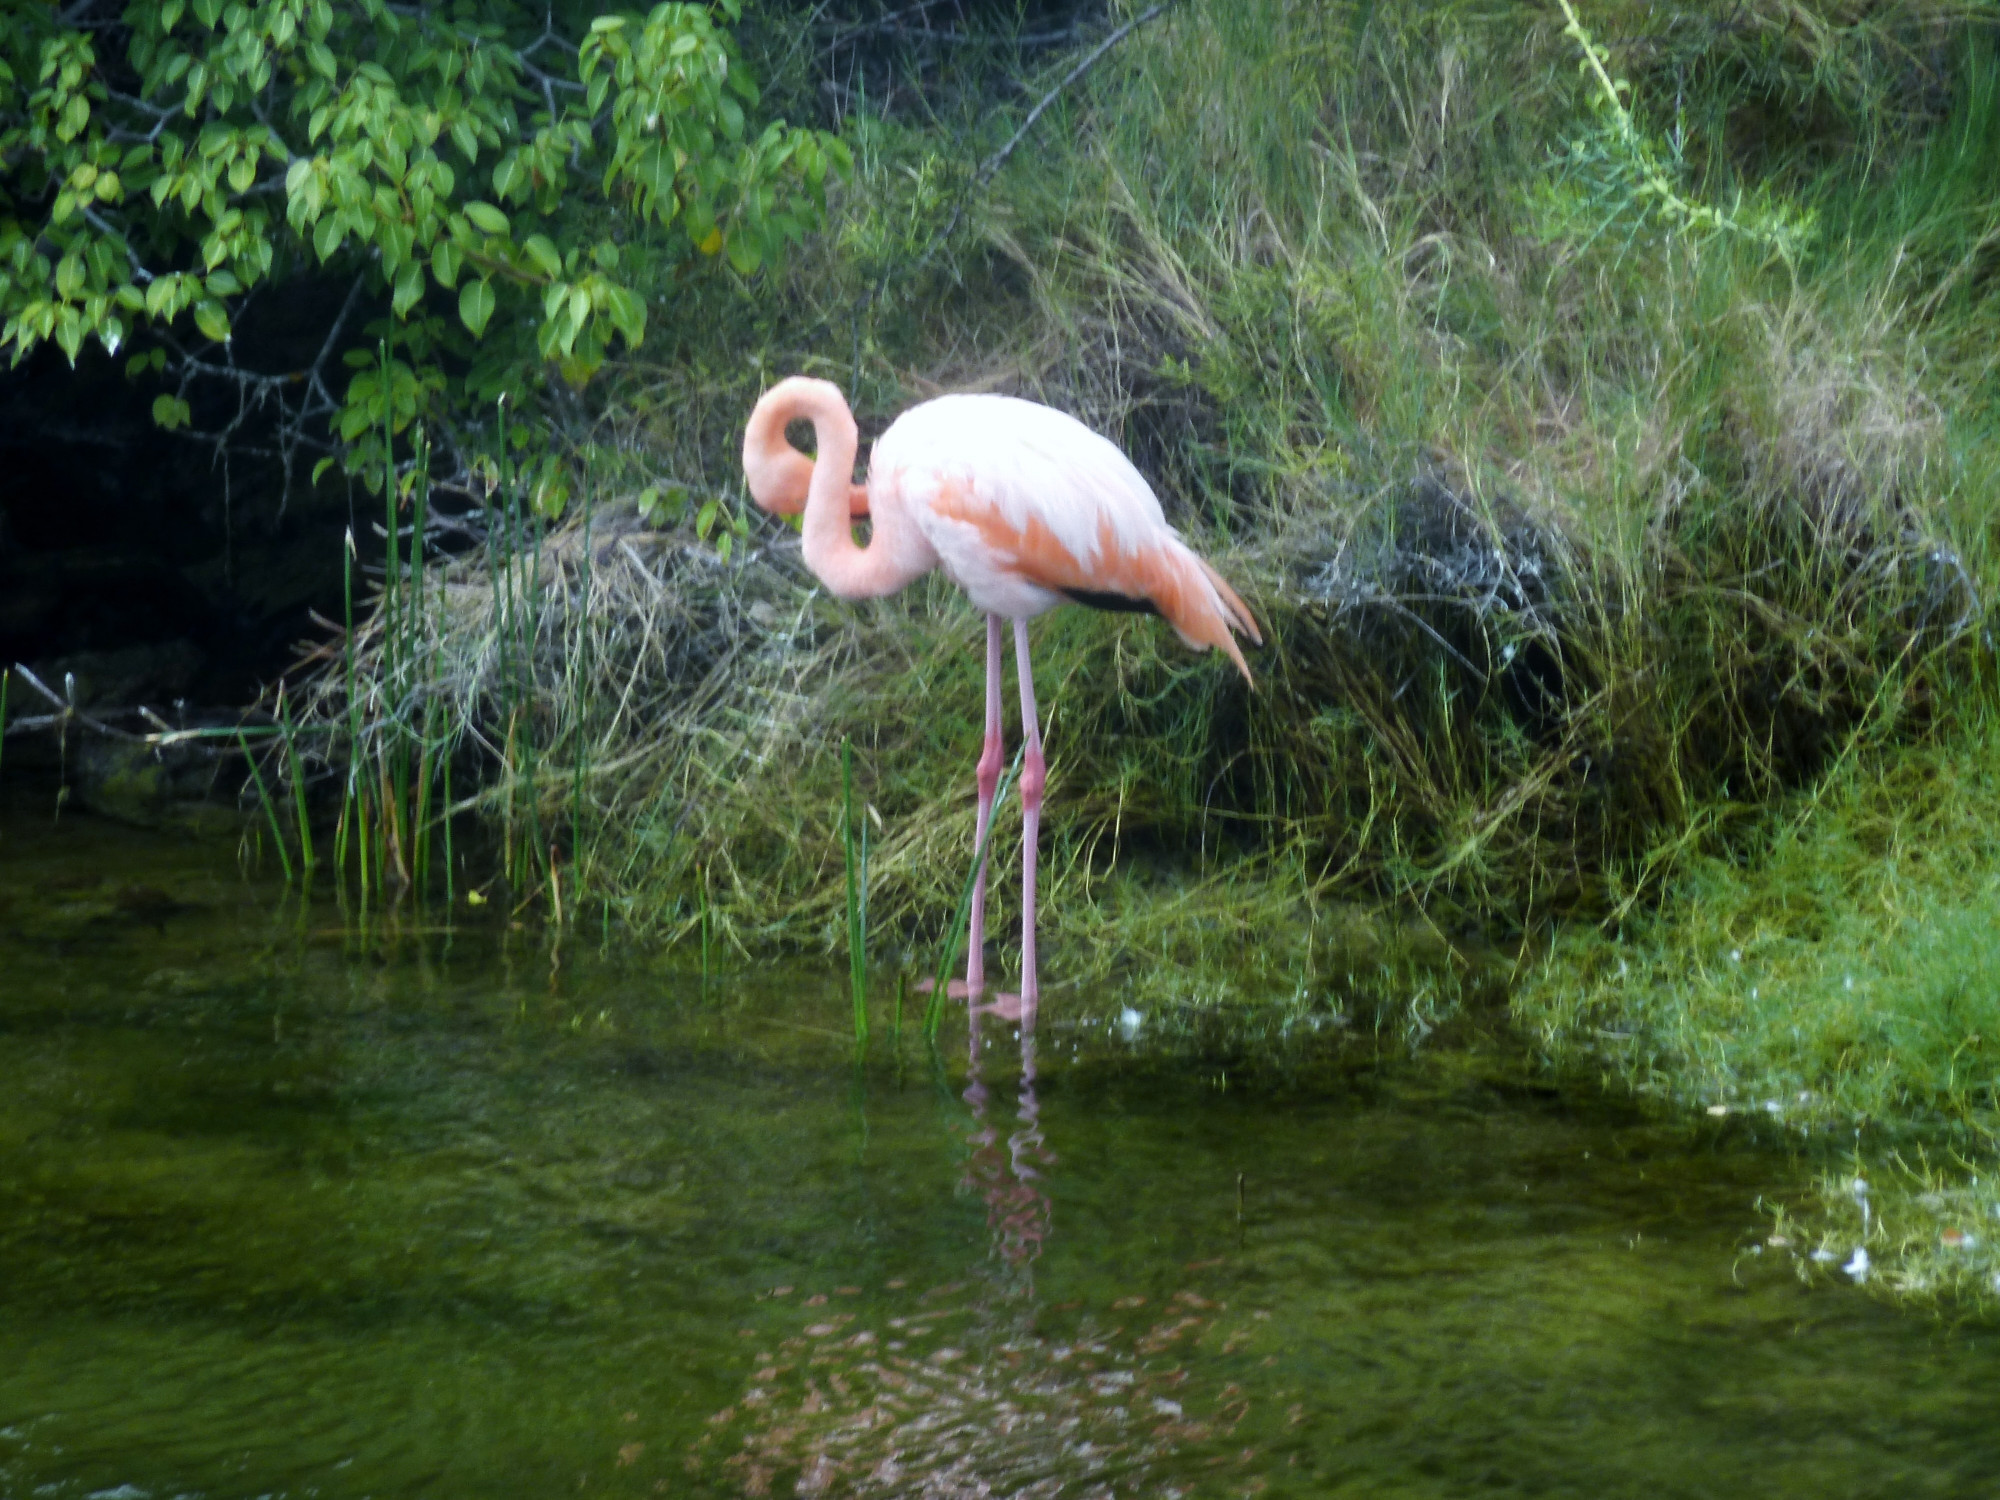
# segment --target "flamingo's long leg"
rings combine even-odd
[[[1000,616],[990,613],[987,618],[986,667],[986,719],[983,751],[977,767],[978,808],[974,843],[975,857],[980,859],[972,896],[965,986],[969,994],[976,996],[983,986],[984,932],[984,908],[988,860],[979,855],[990,824],[1002,758],[1001,657],[1002,646]]]
[[[1020,690],[1024,739],[1025,743],[1020,788],[1023,823],[1022,867],[1023,871],[1022,972],[1019,1001],[1024,1020],[1032,1019],[1038,999],[1036,942],[1036,880],[1039,824],[1046,774],[1034,689],[1026,619],[1014,620],[1016,660]]]

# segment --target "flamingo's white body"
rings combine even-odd
[[[804,514],[802,537],[805,562],[832,592],[848,599],[886,596],[938,566],[988,615],[986,741],[978,769],[979,813],[974,847],[984,840],[1001,761],[1000,620],[1013,620],[1023,716],[1023,973],[1019,1007],[1030,1012],[1036,1001],[1035,878],[1039,816],[1045,779],[1025,621],[1064,601],[1162,614],[1190,646],[1220,648],[1250,678],[1232,631],[1260,641],[1255,621],[1236,594],[1169,526],[1149,485],[1116,445],[1067,415],[1038,403],[996,395],[952,395],[922,403],[901,415],[875,444],[866,486],[852,482],[859,435],[844,398],[830,383],[793,376],[767,391],[754,409],[743,441],[745,471],[753,498],[768,511]],[[966,987],[975,996],[983,986],[984,866],[975,885]],[[819,453],[810,460],[785,439],[785,424],[798,418],[813,423]],[[870,521],[869,545],[854,541],[852,522]]]

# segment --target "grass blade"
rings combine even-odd
[[[297,748],[296,734],[291,715],[289,700],[281,683],[279,697],[283,745],[286,758],[286,774],[292,786],[303,868],[309,879],[316,866],[316,856],[308,812],[303,764]]]
[[[699,913],[700,931],[701,973],[702,984],[706,986],[710,973],[710,916],[706,872],[705,867],[698,865],[696,869],[699,886],[700,909]]]
[[[249,747],[247,737],[238,735],[239,744],[249,766],[264,810],[271,829],[285,878],[288,884],[294,880],[294,870],[281,830],[273,801],[269,793],[256,760]]]
[[[866,873],[857,846],[854,811],[851,741],[842,740],[843,807],[843,838],[846,874],[846,906],[855,1042],[864,1046],[868,1036],[866,1001],[865,899],[863,888]],[[865,844],[865,824],[859,838]]]
[[[451,761],[450,746],[442,745],[441,762],[443,800],[441,817],[444,848],[446,899],[448,915],[455,904],[455,893],[453,863]]]

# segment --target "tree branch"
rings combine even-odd
[[[960,194],[948,219],[910,269],[921,270],[943,249],[955,232],[972,197],[986,187],[1027,136],[1050,105],[1125,38],[1169,9],[1176,0],[1160,0],[1113,31],[1065,73],[1063,77],[1038,100],[1009,140],[980,164],[966,190]],[[858,382],[861,359],[861,343],[868,312],[887,285],[889,274],[886,269],[864,300],[860,316],[854,320],[854,377]]]
[[[1009,140],[979,166],[966,193],[961,195],[950,218],[918,261],[917,266],[925,265],[950,238],[960,222],[973,193],[984,189],[1025,139],[1050,105],[1132,32],[1165,12],[1175,0],[1158,0],[1146,10],[1116,29],[1072,67],[1032,108]]]

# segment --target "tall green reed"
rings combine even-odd
[[[237,737],[239,748],[250,768],[258,795],[260,805],[266,816],[272,835],[275,849],[287,883],[296,877],[287,843],[277,815],[276,804],[265,782],[257,757],[251,752],[247,737],[239,731]]]
[[[358,608],[356,570],[361,554],[351,529],[342,542],[342,633],[337,658],[312,681],[313,697],[298,706],[289,685],[280,683],[274,707],[277,775],[290,788],[294,828],[287,840],[267,799],[266,811],[288,866],[293,842],[308,876],[319,863],[308,784],[313,763],[336,769],[339,790],[333,830],[332,865],[344,900],[351,880],[363,909],[407,897],[422,903],[430,894],[442,832],[447,904],[457,896],[453,870],[451,763],[460,733],[434,682],[435,640],[442,628],[443,589],[434,587],[426,556],[430,517],[431,447],[421,424],[409,432],[399,468],[393,419],[386,411],[380,432],[383,557],[380,589],[371,608]],[[271,796],[259,764],[252,765],[261,800]],[[386,348],[381,353],[385,390],[390,369]]]
[[[300,846],[302,868],[309,881],[317,865],[316,854],[307,800],[306,775],[299,749],[298,737],[285,684],[281,680],[278,692],[279,719],[285,773],[290,782],[294,800],[295,829]]]
[[[505,726],[499,771],[502,836],[502,872],[509,886],[518,889],[549,878],[548,847],[542,835],[538,790],[540,771],[535,735],[534,657],[541,630],[542,527],[524,513],[521,470],[515,459],[504,396],[496,405],[495,486],[487,504],[487,554],[493,605],[491,624],[498,661],[498,718]]]
[[[862,818],[857,839],[853,789],[853,762],[851,741],[842,740],[843,834],[846,875],[846,913],[854,1032],[857,1045],[866,1046],[869,1028],[866,1000],[867,978],[867,884],[868,836],[866,820]]]

